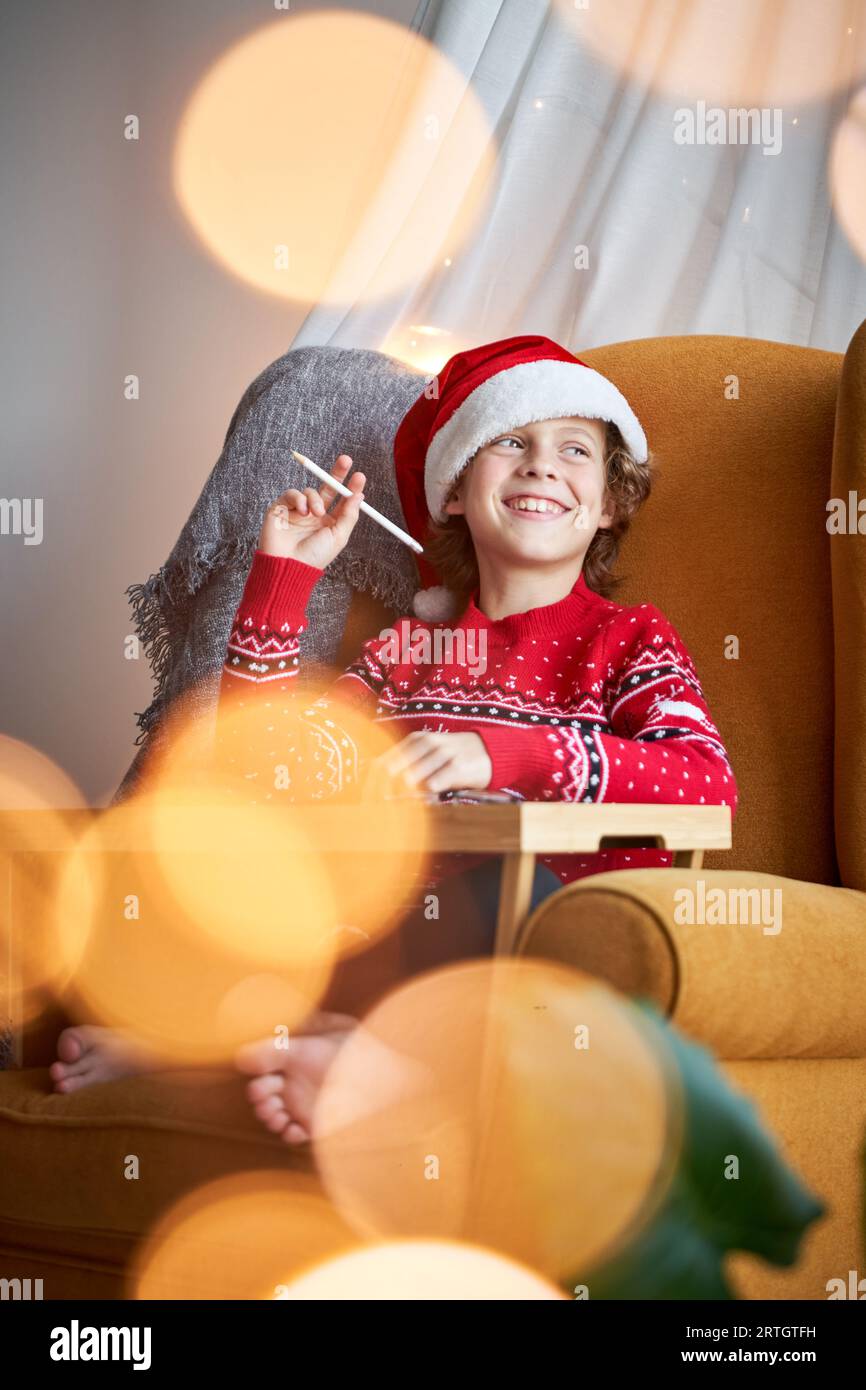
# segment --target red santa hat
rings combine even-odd
[[[613,422],[618,426],[627,447],[638,462],[645,462],[648,456],[646,436],[637,418],[616,385],[552,340],[542,336],[514,336],[453,355],[424,389],[403,418],[395,434],[394,453],[398,490],[409,532],[423,544],[430,516],[441,524],[447,516],[443,509],[448,492],[475,453],[497,436],[531,422],[575,416]],[[424,621],[442,621],[453,613],[455,595],[441,584],[440,577],[424,556],[417,559],[424,588],[415,595],[414,610]]]

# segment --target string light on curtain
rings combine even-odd
[[[381,347],[382,351],[403,361],[430,376],[434,375],[448,358],[470,344],[457,344],[451,331],[431,325],[413,324],[395,330]]]

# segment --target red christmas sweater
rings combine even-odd
[[[232,629],[221,676],[217,722],[218,755],[231,773],[249,781],[252,801],[274,797],[274,765],[289,766],[289,785],[275,795],[295,800],[356,795],[365,775],[365,754],[339,716],[346,704],[392,726],[396,741],[417,730],[476,732],[483,740],[493,767],[490,788],[507,791],[518,799],[728,805],[735,815],[738,795],[734,774],[684,642],[663,613],[649,602],[626,608],[593,592],[581,575],[568,595],[557,602],[493,621],[476,606],[477,591],[452,627],[404,617],[387,633],[366,641],[357,658],[321,697],[310,702],[292,688],[299,672],[299,634],[305,630],[307,599],[324,570],[256,550]],[[672,851],[633,849],[543,858],[563,882],[614,869],[672,865]],[[253,701],[261,708],[262,737],[258,751],[241,737],[226,712]]]

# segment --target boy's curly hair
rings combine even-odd
[[[604,451],[606,486],[603,506],[611,499],[615,505],[615,515],[610,527],[597,529],[584,558],[583,574],[589,588],[605,598],[610,598],[624,580],[612,572],[622,543],[634,517],[650,493],[653,482],[659,471],[652,452],[645,463],[638,463],[626,445],[619,429],[613,422],[604,422],[606,427]],[[458,594],[464,603],[478,586],[479,575],[474,546],[465,516],[451,514],[443,524],[428,518],[428,530],[424,541],[425,557],[441,576],[443,584]],[[471,459],[447,495],[449,500],[471,464]]]

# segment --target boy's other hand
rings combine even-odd
[[[323,483],[320,488],[290,489],[275,500],[268,508],[258,540],[258,548],[270,555],[296,559],[322,570],[343,550],[360,515],[360,504],[366,479],[360,470],[345,484],[352,490],[352,498],[343,497],[332,487]],[[345,482],[353,461],[348,454],[340,454],[331,472],[338,481]],[[340,503],[331,511],[327,510],[337,497]]]
[[[364,798],[374,799],[407,792],[422,795],[460,789],[488,789],[493,772],[492,763],[480,736],[475,733],[416,731],[383,754],[371,761],[363,790]]]

